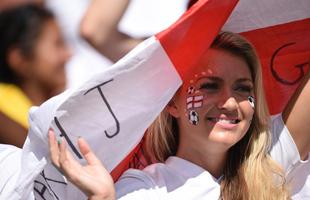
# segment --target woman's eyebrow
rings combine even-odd
[[[215,76],[203,76],[199,77],[196,81],[197,82],[204,79],[207,79],[211,81],[218,82],[223,82],[223,79],[221,77]],[[253,84],[253,82],[251,78],[238,78],[235,82],[239,83],[244,82],[248,82],[252,84]]]
[[[201,80],[202,79],[208,79],[214,81],[223,81],[223,79],[219,77],[215,76],[201,76],[203,77],[199,77],[196,81],[197,82]]]
[[[249,82],[253,84],[253,83],[252,79],[248,78],[240,78],[235,81],[239,83],[242,82]]]

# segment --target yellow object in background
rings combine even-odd
[[[29,126],[28,121],[28,114],[29,110],[32,105],[32,104],[29,98],[25,95],[21,89],[13,84],[8,84],[0,83],[0,112],[1,112],[8,117],[19,124],[28,129]]]

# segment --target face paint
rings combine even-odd
[[[253,96],[249,96],[248,99],[249,102],[252,108],[255,109],[255,100]]]
[[[194,125],[198,125],[199,119],[199,117],[197,112],[193,110],[192,109],[189,113],[189,117],[188,115],[190,123]]]
[[[186,108],[185,116],[189,118],[190,123],[194,125],[198,125],[199,119],[198,113],[194,110],[191,109],[194,109],[201,108],[203,105],[204,96],[202,95],[200,91],[196,89],[194,85],[197,80],[199,80],[200,77],[206,75],[206,72],[202,72],[198,74],[196,74],[194,75],[194,79],[191,79],[189,82],[190,86],[187,89]]]
[[[193,86],[189,86],[187,90],[187,94],[190,95],[194,93],[195,92],[195,88]]]
[[[186,102],[188,111],[189,110],[194,108],[198,108],[202,107],[203,103],[203,99],[204,99],[203,95],[198,95],[196,96],[191,96],[187,97]]]

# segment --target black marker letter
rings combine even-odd
[[[281,50],[289,46],[296,44],[297,43],[291,42],[293,43],[289,43],[282,46],[277,49],[272,56],[270,65],[272,74],[276,80],[283,84],[288,85],[293,85],[297,83],[301,80],[304,75],[304,72],[303,67],[310,63],[304,63],[296,65],[295,66],[295,67],[300,69],[300,74],[296,79],[292,81],[286,80],[279,76],[275,70],[274,67],[274,62],[275,58],[280,51]]]
[[[106,136],[109,138],[112,138],[118,134],[120,130],[120,125],[118,120],[112,110],[112,109],[104,95],[100,87],[114,80],[112,79],[108,81],[107,81],[92,88],[85,92],[84,95],[85,95],[91,91],[95,89],[99,89],[98,90],[101,96],[109,111],[113,117],[115,121],[116,125],[116,129],[115,133],[111,134],[109,134],[106,130],[104,131]]]

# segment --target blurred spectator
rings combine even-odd
[[[84,39],[80,37],[79,30],[80,22],[89,4],[90,0],[45,0],[45,5],[48,9],[52,11],[56,19],[60,26],[62,32],[66,41],[73,53],[71,57],[66,64],[67,86],[68,88],[77,87],[87,80],[92,76],[108,68],[107,67],[113,65],[108,59],[104,57],[95,49],[88,44]]]
[[[64,66],[66,61],[70,57],[70,53],[67,48],[60,33],[59,28],[52,14],[41,6],[27,4],[20,6],[5,10],[0,13],[0,115],[0,143],[12,144],[21,148],[26,137],[28,125],[28,109],[33,105],[39,105],[49,98],[63,91],[66,84],[66,79]]]
[[[187,1],[183,0],[174,1],[170,0],[169,2],[157,0],[156,1],[120,0],[92,0],[92,1],[85,15],[81,24],[81,35],[95,48],[104,55],[114,62],[116,62],[145,38],[158,32],[169,26],[173,22],[184,12]],[[126,29],[130,28],[130,24],[135,23],[134,31],[126,31]],[[135,34],[136,32],[140,32],[140,34]]]
[[[45,0],[45,6],[55,14],[56,18],[60,25],[66,40],[73,51],[73,55],[66,65],[67,79],[67,88],[76,87],[80,85],[93,75],[106,69],[130,50],[143,39],[167,27],[179,17],[184,12],[186,4],[188,0],[147,0],[149,1],[141,0],[112,0],[74,0],[74,4],[71,0]],[[88,17],[87,23],[94,23],[91,21],[95,20],[94,24],[98,29],[94,30],[110,41],[107,54],[97,51],[98,49],[89,39],[87,34],[93,34],[81,31],[80,25],[84,26],[84,17],[89,14],[97,18],[101,18],[101,15],[108,18],[107,25],[96,24],[99,20]],[[141,38],[136,42],[131,42],[128,46],[126,40],[126,34],[130,40],[135,41],[131,38]],[[122,45],[113,38],[122,38],[121,43],[126,45]],[[115,52],[116,56],[110,56],[110,52]],[[82,37],[80,31],[82,32],[88,42]],[[126,47],[125,50],[120,49],[121,46]],[[117,27],[122,32],[118,33]],[[91,12],[97,12],[92,15]],[[95,7],[95,11],[91,10]]]
[[[6,9],[12,8],[23,4],[34,3],[42,4],[43,2],[43,0],[1,0],[0,3],[0,12]]]
[[[139,43],[143,40],[139,39],[133,38],[128,35],[118,31],[118,24],[123,15],[127,8],[130,1],[128,0],[93,0],[89,7],[81,24],[81,33],[84,38],[93,46],[100,52],[114,62],[118,60],[122,57]]]

